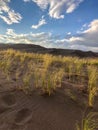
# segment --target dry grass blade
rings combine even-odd
[[[79,126],[79,123],[76,124],[76,129],[79,130],[97,130],[98,128],[98,112],[90,112],[85,118],[84,116]]]

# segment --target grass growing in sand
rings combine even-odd
[[[10,50],[0,51],[0,68],[3,73],[8,77],[6,78],[11,78],[15,77],[16,78],[16,82],[21,81],[21,88],[26,91],[27,90],[28,90],[32,91],[34,87],[36,88],[40,88],[43,92],[44,93],[48,93],[46,94],[50,95],[54,92],[57,87],[62,87],[62,83],[66,81],[69,82],[76,84],[80,84],[84,85],[87,90],[88,98],[88,102],[89,106],[93,106],[94,102],[94,97],[96,96],[98,88],[98,59],[92,59],[88,58],[82,59],[75,57],[69,57],[55,56],[47,54],[42,54],[26,53],[9,49]]]
[[[79,126],[79,122],[77,125],[76,123],[76,130],[97,130],[98,128],[98,113],[96,112],[92,112],[90,113],[85,117],[83,118]]]
[[[98,88],[98,68],[90,66],[88,66],[88,94],[89,92],[88,97],[88,103],[90,107],[93,107],[94,99],[97,94]]]

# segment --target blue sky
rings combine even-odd
[[[45,47],[54,48],[77,49],[86,51],[90,50],[94,51],[98,51],[98,4],[98,0],[0,0],[0,43],[17,43],[35,44],[40,45]]]

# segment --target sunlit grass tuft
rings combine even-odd
[[[90,112],[85,118],[84,116],[82,120],[79,125],[79,123],[76,124],[76,130],[97,130],[98,128],[98,113],[96,112]]]

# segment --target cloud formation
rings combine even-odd
[[[71,13],[78,7],[80,3],[84,1],[85,0],[31,0],[34,2],[43,10],[47,9],[49,6],[49,12],[48,12],[50,17],[58,19],[64,18],[64,14],[67,13]]]
[[[66,33],[66,38],[61,39],[61,38],[56,35],[57,36],[53,36],[52,33],[44,33],[46,32],[36,33],[20,34],[14,33],[16,32],[12,29],[7,29],[6,34],[4,35],[0,35],[0,43],[19,43],[34,44],[39,45],[50,48],[55,48],[76,49],[87,51],[89,50],[96,51],[98,52],[98,35],[97,37],[98,31],[98,19],[94,19],[96,20],[90,21],[92,22],[88,24],[88,28],[86,29],[76,36],[72,36],[71,33],[69,37],[68,38]]]
[[[19,34],[15,33],[16,32],[12,29],[7,29],[6,34],[4,35],[0,35],[0,43],[13,43],[14,44],[19,43],[34,44],[42,45],[43,43],[43,47],[45,43],[45,46],[47,42],[48,44],[51,39],[51,33],[47,33],[43,32],[39,33],[33,33],[21,34],[23,33]]]
[[[71,37],[67,39],[67,38],[59,40],[55,41],[60,44],[61,42],[65,47],[65,44],[71,45],[69,46],[74,49],[77,48],[75,49],[89,50],[98,51],[98,35],[97,37],[98,31],[98,19],[93,20],[88,26],[88,29],[84,30],[85,31],[79,32],[81,33],[76,36],[69,36]]]
[[[42,17],[39,21],[37,25],[32,25],[32,27],[30,28],[37,29],[42,26],[48,23],[46,21],[44,18],[44,16],[42,16]]]
[[[22,17],[19,13],[17,13],[7,5],[12,1],[10,0],[0,0],[0,18],[5,22],[10,25],[14,23],[19,23],[21,21]]]
[[[30,0],[22,0],[25,2],[30,2]]]

